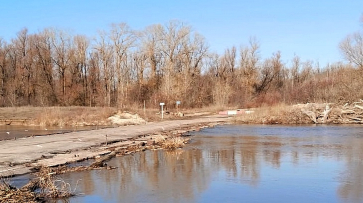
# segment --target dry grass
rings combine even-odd
[[[108,123],[107,118],[117,112],[116,108],[106,107],[75,107],[77,106],[69,107],[37,107],[26,106],[22,107],[8,107],[0,108],[0,119],[9,120],[27,120],[26,125],[49,126],[68,126],[101,125],[107,125]]]
[[[145,110],[137,105],[121,109],[110,107],[80,107],[76,106],[66,107],[34,107],[30,106],[16,107],[8,107],[0,108],[0,119],[7,120],[24,120],[28,121],[23,125],[48,126],[76,126],[99,125],[109,125],[112,123],[107,119],[111,116],[114,115],[118,112],[128,112],[132,114],[137,114],[147,122],[154,122],[162,120],[161,115],[160,108],[146,108]],[[180,109],[171,108],[171,110],[165,109],[164,120],[182,119],[178,113],[179,112],[183,113],[187,117],[193,117],[217,113],[226,108],[219,106],[209,106],[209,107],[189,109],[180,108]]]
[[[37,174],[37,177],[21,188],[19,189],[12,186],[3,180],[0,184],[0,202],[10,202],[8,203],[17,202],[45,202],[52,199],[65,198],[69,197],[74,196],[74,191],[72,191],[70,185],[61,180],[55,179],[54,175],[55,173],[50,168],[46,167],[42,167]]]
[[[34,125],[47,126],[75,126],[96,125],[109,125],[109,121],[106,119],[117,112],[115,108],[99,107],[48,107],[44,108],[42,112],[38,114],[34,120]]]
[[[187,114],[201,113],[218,113],[218,112],[223,110],[227,108],[225,106],[215,105],[211,105],[213,106],[208,106],[200,108],[186,109],[182,110]]]
[[[165,142],[166,138],[167,137],[160,134],[158,136],[157,134],[154,138],[155,144],[160,144],[160,145]]]
[[[132,114],[137,114],[147,122],[160,121],[161,119],[160,115],[158,115],[161,109],[159,108],[149,108],[152,106],[145,106],[148,107],[144,109],[143,106],[142,106],[135,104],[131,104],[133,105],[129,105],[121,109],[119,109],[119,111],[126,112],[128,112]]]
[[[183,113],[185,118],[188,117],[195,117],[199,116],[215,114],[221,111],[226,109],[226,107],[224,106],[212,105],[214,106],[209,106],[201,108],[183,108],[182,106],[178,109],[177,110],[174,106],[171,108],[164,108],[164,120],[182,119],[184,118],[177,114],[179,112]],[[143,108],[136,106],[131,106],[133,107],[128,107],[122,110],[124,111],[128,111],[128,112],[137,114],[141,117],[148,122],[162,121],[161,120],[161,109],[159,108],[147,108],[144,110]],[[237,109],[237,107],[231,107],[231,109]]]
[[[42,112],[44,108],[42,107],[37,107],[25,106],[23,107],[4,107],[0,108],[0,119],[33,119]]]
[[[183,147],[187,141],[185,138],[181,137],[173,137],[168,139],[167,139],[162,143],[162,147],[165,149],[170,150],[172,150]]]
[[[54,173],[51,168],[47,167],[42,167],[38,173],[37,174],[38,177],[35,184],[39,188],[41,192],[40,193],[43,197],[48,198],[64,198],[72,196],[74,196],[74,192],[72,191],[70,186],[69,183],[66,183],[62,180],[53,178],[55,173]]]
[[[252,109],[253,113],[247,114],[242,114],[235,117],[234,120],[235,123],[256,124],[307,124],[312,122],[310,118],[303,113],[300,108],[296,108],[292,106],[288,106],[283,104],[280,104],[275,106],[269,107],[264,107]]]
[[[9,183],[3,182],[1,183],[0,184],[0,202],[3,203],[10,203],[23,202],[34,203],[39,202],[40,199],[37,196],[34,192],[21,190],[13,187],[8,184]]]

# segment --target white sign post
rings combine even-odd
[[[181,103],[181,101],[176,101],[177,112],[178,111],[179,113],[179,106]]]
[[[163,105],[164,107],[165,103],[160,103],[161,108],[161,112],[162,118],[163,120]]]

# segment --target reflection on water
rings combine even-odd
[[[118,168],[114,170],[98,170],[66,174],[61,177],[75,187],[78,182],[77,191],[84,194],[70,199],[69,202],[363,202],[363,128],[359,126],[219,126],[214,128],[196,132],[192,139],[192,143],[183,149],[172,151],[148,151],[113,159],[108,164]]]

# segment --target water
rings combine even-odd
[[[69,199],[69,202],[206,202],[328,202],[363,202],[363,126],[266,126],[262,125],[250,126],[246,125],[238,126],[225,125],[203,130],[193,134],[192,142],[184,148],[174,151],[147,151],[113,159],[108,164],[118,168],[114,170],[96,170],[65,174],[61,177],[64,181],[69,182],[76,192],[83,194]]]
[[[4,126],[0,126],[0,141],[2,140],[6,140],[22,138],[33,136],[49,135],[54,134],[64,133],[76,131],[89,130],[93,130],[101,127],[97,126],[80,126],[74,127],[70,126],[62,127],[53,127],[31,126],[26,126],[6,125],[2,125]],[[102,128],[109,127],[111,126],[101,126]]]

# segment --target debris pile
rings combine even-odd
[[[11,185],[3,180],[0,184],[0,202],[46,202],[53,199],[64,198],[70,197],[75,195],[71,189],[69,184],[61,180],[55,178],[55,174],[51,168],[47,167],[41,167],[37,173],[34,175],[38,176],[25,185],[21,188],[17,188]]]
[[[145,124],[146,122],[145,120],[141,118],[138,114],[131,114],[127,112],[118,112],[118,113],[108,118],[109,121],[114,125],[124,126],[127,125],[136,125]]]
[[[302,104],[294,105],[295,108],[300,108],[301,112],[310,118],[313,123],[320,124],[332,123],[335,124],[363,124],[363,100],[359,100],[361,101],[350,103],[341,104],[325,103],[321,104],[315,103]]]

